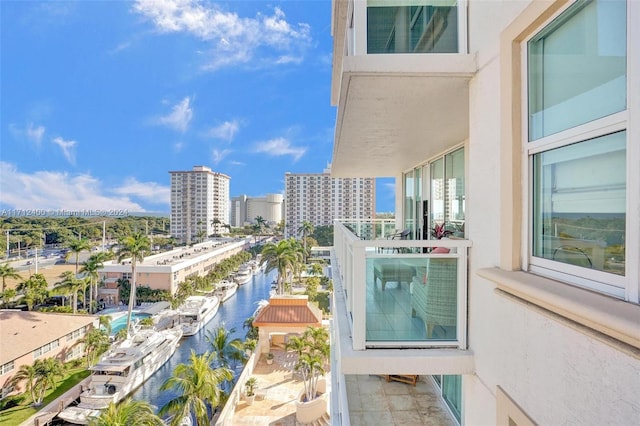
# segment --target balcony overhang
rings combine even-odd
[[[466,140],[469,132],[469,82],[477,69],[475,56],[463,54],[395,54],[350,56],[343,58],[332,166],[332,177],[364,177],[395,176],[401,171],[413,167],[418,161],[432,157]]]

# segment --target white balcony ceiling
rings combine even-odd
[[[422,162],[467,139],[469,130],[469,100],[468,91],[469,81],[477,69],[475,59],[472,55],[371,55],[347,57],[343,58],[332,167],[332,175],[336,177],[370,177],[393,176]]]

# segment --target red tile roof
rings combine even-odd
[[[267,326],[275,326],[280,325],[305,327],[310,326],[321,326],[322,320],[322,313],[314,306],[308,303],[308,296],[277,296],[270,299],[269,305],[260,310],[253,323],[256,327]]]

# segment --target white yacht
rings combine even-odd
[[[227,300],[236,293],[238,287],[237,283],[231,280],[222,280],[216,284],[216,288],[214,293],[219,299],[221,304]]]
[[[196,295],[187,297],[184,303],[178,307],[179,321],[180,326],[183,332],[183,336],[190,336],[194,335],[215,316],[218,311],[220,300],[217,296],[205,296]]]
[[[177,327],[160,331],[153,329],[146,329],[138,330],[130,337],[122,342],[115,344],[110,350],[105,353],[97,364],[90,368],[92,372],[89,387],[80,394],[80,402],[75,406],[68,407],[58,414],[59,418],[70,423],[84,425],[88,423],[112,402],[117,404],[153,375],[174,353],[182,336],[182,329]]]
[[[242,265],[241,265],[237,272],[234,276],[234,280],[239,284],[237,285],[243,285],[249,282],[251,279],[253,275],[251,268],[248,264],[244,264]]]

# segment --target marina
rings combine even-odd
[[[195,334],[211,320],[217,314],[220,303],[220,299],[216,296],[199,296],[197,295],[188,297],[183,304],[178,307],[178,312],[179,324],[182,329],[183,336],[191,336]]]

